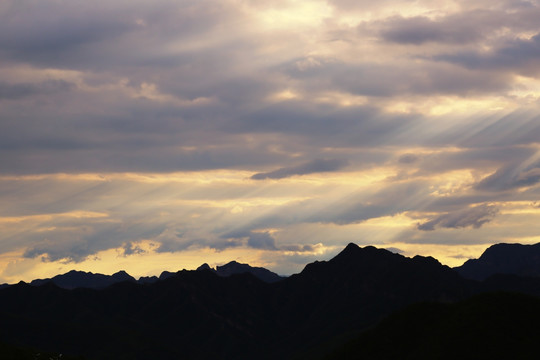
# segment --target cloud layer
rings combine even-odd
[[[95,2],[4,0],[0,12],[0,272],[31,260],[77,265],[113,250],[123,257],[179,255],[200,251],[252,254],[252,260],[284,273],[296,270],[302,261],[329,256],[349,241],[397,248],[413,253],[438,248],[447,262],[470,255],[461,245],[479,246],[488,242],[538,241],[536,222],[540,190],[540,62],[539,1],[389,1],[226,1],[101,1]]]

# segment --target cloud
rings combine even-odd
[[[492,220],[498,211],[498,208],[492,205],[486,205],[485,204],[477,206],[439,215],[432,219],[417,226],[418,230],[428,231],[432,231],[436,228],[463,228],[468,227],[479,228],[486,223]]]
[[[278,250],[275,244],[275,240],[270,233],[266,232],[251,232],[248,238],[247,245],[252,248],[256,249],[273,250]]]
[[[316,94],[320,91],[337,91],[348,94],[378,98],[390,98],[398,96],[429,95],[457,95],[478,94],[498,92],[509,88],[510,79],[506,73],[487,73],[456,66],[439,61],[435,61],[424,56],[402,58],[400,62],[372,62],[368,60],[361,62],[346,61],[337,59],[315,58],[299,59],[284,65],[282,71],[301,85],[304,91],[310,94]],[[317,66],[305,68],[297,64],[304,61],[317,61]]]
[[[379,27],[379,33],[385,41],[401,44],[418,46],[423,45],[442,44],[453,46],[458,45],[463,48],[469,45],[490,44],[499,43],[508,39],[506,32],[515,33],[530,32],[538,29],[537,20],[540,10],[537,4],[530,2],[508,2],[485,4],[474,1],[472,7],[462,3],[459,10],[450,12],[441,11],[434,14],[423,14],[412,16],[392,16],[373,24]],[[424,46],[427,51],[430,47]]]
[[[46,261],[80,262],[101,251],[122,248],[125,255],[140,253],[140,249],[133,243],[159,236],[159,230],[149,224],[138,221],[132,221],[125,219],[121,223],[105,218],[79,218],[75,217],[66,219],[53,219],[39,224],[38,229],[30,233],[19,234],[14,238],[20,240],[19,246],[25,245],[23,257],[30,258],[41,257]]]
[[[39,83],[4,83],[0,82],[0,100],[8,100],[19,99],[39,94],[48,94],[58,92],[66,92],[72,89],[75,85],[66,81],[60,80],[49,80]]]
[[[285,245],[280,247],[280,250],[297,253],[313,253],[323,248],[323,244],[322,243],[318,243],[317,244],[313,244],[291,245]]]
[[[291,167],[281,168],[270,172],[254,174],[251,178],[255,180],[270,179],[280,179],[298,175],[303,175],[315,173],[331,172],[339,170],[348,165],[348,162],[340,159],[317,159],[306,163]]]
[[[131,242],[126,242],[122,245],[123,255],[123,256],[127,256],[137,254],[142,254],[147,252],[147,251],[141,248],[138,244]]]
[[[524,187],[533,186],[540,183],[540,166],[523,169],[516,168],[516,165],[511,165],[500,168],[496,172],[481,180],[476,186],[477,190],[498,191],[503,191],[521,188]]]
[[[275,242],[275,238],[267,231],[234,230],[221,235],[221,238],[226,239],[226,241],[239,242],[243,240],[247,239],[246,245],[251,248],[255,249],[272,250],[277,250]]]
[[[460,65],[467,68],[477,70],[505,70],[514,73],[529,76],[537,75],[540,69],[536,60],[540,55],[540,32],[528,39],[516,39],[508,40],[496,47],[491,51],[486,53],[477,51],[468,51],[455,54],[449,54],[436,56],[435,59]]]
[[[419,45],[428,42],[459,44],[468,43],[477,41],[483,37],[482,31],[487,30],[478,25],[479,18],[490,18],[491,13],[486,13],[480,10],[467,14],[467,17],[459,16],[452,16],[434,20],[423,16],[408,17],[410,18],[396,17],[385,20],[385,24],[381,33],[382,37],[387,41],[404,44],[412,44]],[[476,22],[471,21],[476,18]]]
[[[17,252],[29,257],[76,262],[109,248],[136,257],[139,243],[151,240],[160,254],[205,249],[271,253],[284,266],[314,258],[320,249],[334,250],[362,234],[376,245],[386,244],[402,235],[419,243],[480,243],[511,236],[531,238],[538,229],[526,214],[502,215],[499,234],[484,224],[513,203],[532,203],[539,198],[538,140],[540,136],[538,62],[540,8],[538,2],[492,1],[459,1],[449,5],[431,0],[417,2],[332,0],[325,2],[184,1],[100,0],[93,2],[4,0],[0,12],[0,253]],[[288,179],[284,181],[252,181],[264,179]],[[525,231],[519,222],[532,224]]]
[[[416,162],[420,159],[419,158],[418,156],[414,154],[409,153],[407,154],[401,155],[398,160],[399,163],[404,164],[411,164]]]
[[[163,66],[187,62],[180,54],[168,51],[163,45],[180,40],[184,40],[210,33],[213,29],[234,16],[242,17],[234,8],[215,1],[190,1],[174,2],[158,0],[152,6],[144,1],[120,1],[110,2],[99,0],[92,4],[78,4],[68,1],[46,1],[35,3],[6,0],[0,16],[0,54],[12,60],[48,66],[61,66],[73,69],[101,69],[121,66],[144,65],[154,64]]]

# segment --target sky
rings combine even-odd
[[[479,256],[489,245],[501,242],[531,244],[540,240],[540,1],[472,0],[315,0],[309,1],[287,0],[1,0],[0,5],[0,283],[47,277],[73,269],[111,274],[122,269],[137,277],[194,268],[206,262],[212,267],[233,260],[267,268],[284,275],[299,272],[308,262],[330,259],[349,242],[380,247],[409,256],[433,256],[450,267]]]

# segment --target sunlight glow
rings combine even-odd
[[[260,21],[262,26],[269,30],[286,30],[297,29],[304,26],[314,27],[318,25],[325,18],[329,17],[332,13],[332,9],[325,1],[312,1],[308,2],[297,0],[288,0],[279,8],[271,8],[260,11],[256,14]]]

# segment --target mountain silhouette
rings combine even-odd
[[[267,269],[260,267],[253,267],[247,264],[239,263],[235,261],[233,261],[221,266],[217,266],[215,270],[205,263],[198,267],[196,271],[201,271],[205,270],[215,272],[219,276],[225,277],[230,276],[236,274],[240,274],[249,273],[253,275],[263,281],[269,283],[273,283],[284,279],[285,278]]]
[[[455,268],[463,277],[476,280],[484,280],[493,275],[498,274],[509,274],[521,276],[536,277],[540,277],[540,243],[532,245],[512,244],[503,244],[491,245],[478,259],[467,260],[462,266]]]
[[[135,282],[141,284],[152,284],[158,281],[166,279],[175,275],[175,272],[163,271],[159,277],[155,276],[151,276],[141,277],[137,280],[133,277],[124,271],[120,271],[112,275],[107,275],[96,273],[72,270],[64,274],[54,276],[53,278],[31,280],[30,285],[35,286],[40,286],[45,284],[51,282],[61,288],[68,289],[82,288],[101,289],[120,282]],[[242,264],[235,261],[232,261],[222,266],[218,266],[215,270],[211,268],[206,264],[201,265],[197,270],[207,270],[215,272],[219,276],[226,277],[235,274],[249,273],[262,280],[268,283],[278,282],[284,278],[271,271],[261,267],[253,267],[247,264]],[[10,286],[7,284],[2,284],[0,289]]]
[[[329,261],[317,261],[306,266],[302,272],[277,283],[281,295],[277,300],[278,306],[281,310],[277,315],[280,321],[290,324],[292,329],[283,346],[288,352],[295,348],[299,351],[305,351],[336,335],[362,330],[375,323],[395,310],[418,301],[454,301],[463,298],[472,292],[469,282],[461,278],[456,272],[432,258],[420,257],[409,258],[370,246],[361,248],[351,243],[340,253]]]
[[[35,286],[39,286],[49,282],[51,282],[61,288],[67,289],[84,288],[101,289],[116,283],[126,281],[131,282],[135,282],[135,279],[124,271],[120,271],[110,276],[106,275],[89,272],[78,271],[72,270],[67,273],[48,279],[37,279],[32,281],[30,285]]]
[[[419,337],[430,331],[429,323],[423,327],[432,307],[436,309],[432,319],[441,318],[440,323],[456,317],[447,313],[467,311],[467,301],[490,304],[491,299],[481,297],[487,292],[502,291],[540,295],[540,278],[524,277],[513,275],[494,275],[482,282],[463,278],[457,271],[441,264],[435,258],[418,256],[410,258],[370,246],[362,248],[350,243],[343,251],[329,261],[317,261],[308,265],[299,273],[273,283],[265,282],[250,272],[234,273],[237,269],[247,269],[243,264],[230,263],[215,270],[203,265],[198,271],[165,272],[148,282],[134,281],[121,274],[115,278],[127,278],[108,286],[64,288],[50,280],[39,286],[19,283],[0,290],[0,339],[9,344],[40,349],[47,352],[80,355],[90,359],[316,359],[343,349],[345,343],[383,325],[398,311],[419,305],[418,317],[407,318],[411,326],[417,326]],[[486,326],[504,313],[477,318]],[[522,301],[526,310],[529,297],[511,300],[517,308]],[[460,327],[448,327],[448,336],[459,336]],[[413,355],[423,343],[419,340],[411,345]],[[391,324],[407,330],[399,321]],[[540,341],[532,332],[533,341]]]

